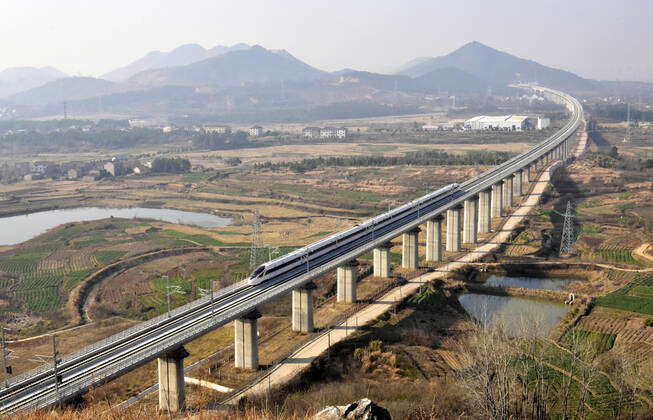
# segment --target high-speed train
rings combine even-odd
[[[343,245],[355,241],[364,235],[377,230],[382,230],[384,226],[413,212],[417,209],[424,207],[449,195],[459,188],[459,184],[454,183],[366,221],[351,228],[304,247],[257,267],[248,278],[249,285],[257,285],[295,268],[301,264],[307,264],[308,260],[321,256]]]

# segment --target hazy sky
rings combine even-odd
[[[467,42],[475,40],[504,51],[551,66],[566,69],[585,77],[607,79],[653,80],[653,1],[649,0],[520,0],[470,1],[382,0],[260,0],[0,0],[0,69],[15,66],[54,66],[72,75],[96,76],[126,64],[153,50],[167,51],[185,43],[198,43],[205,47],[243,42],[275,49],[283,48],[310,64],[325,70],[337,70],[345,67],[385,73],[418,56],[433,56],[446,54]]]

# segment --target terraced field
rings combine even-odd
[[[596,299],[596,305],[599,306],[623,310],[646,315],[653,315],[653,295],[650,293],[653,288],[653,273],[648,273],[645,275],[640,275],[637,280],[633,281],[616,291],[606,296],[600,297]]]
[[[161,230],[139,233],[127,233],[145,224],[141,221],[113,219],[108,221],[83,222],[63,225],[7,251],[0,252],[0,293],[3,297],[4,306],[0,307],[0,316],[4,313],[19,312],[50,320],[55,323],[50,327],[56,327],[64,322],[68,314],[62,313],[62,305],[66,302],[69,292],[85,277],[98,269],[130,254],[136,254],[158,249],[190,245],[176,238],[161,234]]]
[[[546,342],[541,342],[539,346],[531,347],[536,350],[523,356],[519,361],[528,373],[529,381],[535,383],[541,380],[550,387],[549,395],[558,397],[550,399],[550,409],[555,416],[574,413],[579,414],[583,418],[611,418],[646,406],[636,395],[616,389],[611,383],[608,376],[597,370],[591,363],[594,356],[576,345],[574,338],[589,338],[598,346],[594,350],[599,351],[608,347],[614,342],[614,338],[609,335],[598,335],[582,330],[577,330],[565,338],[568,343],[574,343],[570,351]]]

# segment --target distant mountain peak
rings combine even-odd
[[[0,71],[0,97],[7,97],[20,92],[32,89],[45,84],[49,82],[60,78],[67,77],[67,75],[54,67],[48,66],[39,68],[23,66],[25,67],[11,67]]]
[[[490,84],[505,85],[517,81],[537,81],[546,85],[563,89],[587,89],[593,87],[593,82],[589,81],[569,72],[545,66],[531,60],[523,59],[488,46],[477,41],[473,41],[466,44],[447,55],[423,60],[411,66],[406,66],[396,74],[418,77],[437,69],[449,67],[456,68]]]
[[[177,47],[167,52],[158,51],[151,51],[141,58],[123,67],[114,70],[101,76],[101,78],[117,82],[126,80],[134,75],[143,71],[157,69],[188,65],[197,62],[232,51],[242,50],[250,47],[246,44],[240,43],[230,47],[220,45],[207,49],[196,43],[188,43]]]
[[[259,45],[255,45],[249,48],[231,51],[193,63],[183,66],[148,70],[138,73],[128,80],[133,86],[152,87],[168,85],[183,86],[206,86],[223,87],[234,86],[244,83],[273,83],[285,80],[300,80],[313,79],[325,73],[303,62],[284,50],[278,51],[269,50]]]

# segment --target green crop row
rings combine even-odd
[[[232,243],[226,243],[211,237],[207,235],[197,234],[188,234],[177,231],[171,230],[166,230],[162,232],[164,235],[172,238],[185,240],[188,241],[207,246],[234,246],[239,247],[248,246],[251,244],[248,242]],[[189,245],[187,242],[185,245]]]
[[[633,264],[637,264],[637,261],[634,259],[630,250],[622,249],[599,249],[594,251],[595,254],[604,260],[616,262],[620,263]]]
[[[607,334],[595,331],[591,331],[578,328],[574,328],[566,333],[561,340],[564,346],[571,349],[587,349],[593,357],[609,350],[613,347],[616,336],[615,334]]]
[[[606,307],[640,313],[648,315],[653,315],[653,296],[651,296],[651,289],[653,286],[653,274],[649,274],[638,280],[632,282],[610,294],[596,299],[596,305]]]

